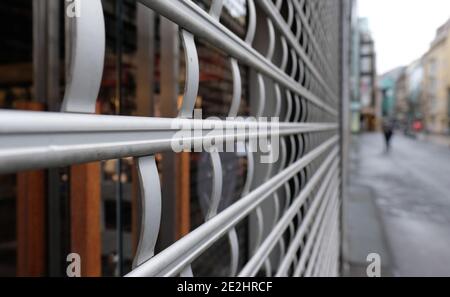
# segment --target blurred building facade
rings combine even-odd
[[[405,73],[406,77],[407,103],[407,116],[406,116],[408,131],[413,129],[417,132],[421,131],[423,128],[424,112],[423,114],[424,98],[424,74],[423,59],[421,58],[412,63],[406,68]]]
[[[407,66],[398,67],[378,77],[378,92],[381,102],[381,114],[384,119],[395,120],[399,127],[407,133],[423,132],[433,134],[449,134],[450,128],[450,20],[437,29],[436,35],[430,46],[429,50],[421,57]]]
[[[353,87],[352,94],[352,132],[356,133],[362,130],[368,131],[372,131],[376,130],[378,119],[378,115],[376,91],[377,91],[376,84],[376,56],[374,42],[372,35],[370,31],[369,22],[367,18],[359,18],[353,26],[353,30],[352,72],[352,83]]]
[[[408,103],[408,94],[407,90],[408,86],[408,81],[407,77],[406,68],[403,68],[403,70],[400,74],[396,84],[395,93],[395,99],[396,97],[395,106],[395,118],[397,122],[401,124],[402,127],[405,127],[407,123],[408,111],[409,110]]]
[[[425,128],[427,132],[434,134],[443,134],[449,132],[450,96],[450,20],[437,30],[436,36],[431,45],[429,50],[424,57],[424,79],[425,97],[423,107]]]
[[[381,102],[381,116],[385,119],[396,119],[397,95],[401,95],[404,96],[405,90],[404,83],[401,81],[406,79],[405,78],[401,79],[405,71],[405,67],[399,67],[381,75],[378,79],[378,84],[379,94]]]

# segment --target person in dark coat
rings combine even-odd
[[[392,122],[390,121],[385,121],[383,125],[383,130],[385,141],[386,147],[386,151],[389,152],[391,147],[391,140],[393,136],[393,132],[394,128]]]

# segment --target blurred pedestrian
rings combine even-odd
[[[387,152],[389,152],[391,147],[391,140],[393,136],[393,129],[394,129],[392,121],[386,120],[383,124],[383,131],[385,139],[386,149]]]

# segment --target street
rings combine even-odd
[[[347,260],[350,264],[350,275],[363,275],[366,253],[375,252],[381,255],[385,276],[450,276],[450,150],[447,146],[411,139],[397,133],[393,139],[391,152],[385,152],[382,134],[372,134],[354,135],[352,140],[349,197],[346,208],[347,244]]]

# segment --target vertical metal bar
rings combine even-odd
[[[46,103],[47,87],[48,87],[45,74],[47,71],[47,55],[46,51],[47,47],[47,24],[46,11],[48,3],[47,1],[33,1],[33,72],[33,82],[35,101],[41,103]]]
[[[160,106],[161,116],[174,118],[178,116],[177,103],[179,92],[180,44],[178,30],[178,26],[164,17],[160,17],[160,57],[161,72],[160,87]],[[178,185],[173,183],[174,179],[177,175],[178,164],[177,157],[172,153],[163,153],[161,165],[162,183],[162,191],[163,195],[162,210],[164,223],[161,227],[157,248],[159,250],[166,248],[176,240],[177,232],[177,189]]]
[[[116,114],[120,116],[123,95],[121,82],[122,80],[122,47],[123,25],[122,20],[123,0],[116,0],[115,15],[116,13],[116,28],[115,26],[116,34],[116,95],[115,102]],[[117,272],[119,276],[123,275],[123,232],[122,209],[122,196],[123,192],[121,179],[122,169],[121,159],[118,159],[116,165],[116,172],[118,176],[115,189],[116,203],[116,233],[117,263]]]
[[[155,65],[155,16],[154,12],[149,8],[138,2],[136,7],[137,11],[137,92],[137,104],[136,111],[138,116],[154,116],[154,103]]]
[[[62,270],[62,261],[63,257],[62,253],[61,230],[61,198],[59,169],[49,169],[47,172],[47,192],[48,230],[48,254],[51,255],[48,259],[48,271],[50,277],[61,276]],[[60,1],[56,0],[48,0],[47,15],[48,20],[47,33],[47,48],[48,46],[47,55],[47,107],[49,111],[58,111],[60,108],[60,68],[60,13],[61,10]]]
[[[57,0],[51,0],[47,1],[33,1],[33,37],[34,41],[33,52],[35,100],[41,103],[46,103],[48,111],[58,111],[59,107],[60,93],[59,51],[60,47],[59,34],[59,28],[60,2]],[[47,248],[48,256],[48,271],[50,276],[59,276],[61,272],[61,220],[60,216],[61,202],[60,192],[59,173],[58,169],[51,169],[47,171],[47,237],[48,243]]]
[[[349,88],[350,82],[347,80],[349,76],[350,52],[350,30],[353,5],[353,0],[340,0],[341,7],[340,16],[340,69],[340,89],[340,129],[341,164],[340,162],[341,170],[340,196],[341,201],[340,212],[340,238],[341,244],[340,246],[339,267],[338,271],[342,273],[343,265],[340,265],[342,261],[342,256],[347,248],[345,238],[345,228],[343,230],[346,205],[347,190],[346,186],[348,181],[348,170],[347,166],[348,162],[348,156],[350,132],[349,108],[350,92]]]

